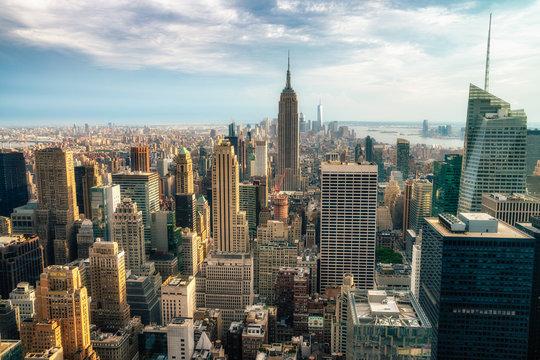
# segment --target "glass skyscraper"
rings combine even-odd
[[[463,155],[455,154],[446,154],[444,161],[438,161],[434,162],[434,171],[432,205],[432,215],[437,216],[442,213],[450,213],[456,216],[457,212],[459,194],[460,180]]]
[[[0,153],[0,216],[10,217],[11,214],[14,208],[24,205],[28,202],[28,192],[27,185],[25,161],[23,153],[19,152],[10,152],[2,150]]]
[[[409,156],[410,144],[408,140],[399,138],[397,140],[397,170],[401,172],[403,176],[403,179],[407,179],[409,174]]]
[[[470,86],[463,160],[458,208],[460,212],[475,212],[481,210],[481,199],[483,193],[501,192],[506,193],[524,193],[526,188],[526,157],[527,135],[527,118],[524,110],[510,110],[510,104],[471,84]]]

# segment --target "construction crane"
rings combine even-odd
[[[277,195],[278,194],[282,185],[284,179],[285,173],[285,171],[284,171],[281,177],[280,181],[278,185],[274,187],[274,191]]]

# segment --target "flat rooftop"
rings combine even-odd
[[[438,218],[425,218],[426,221],[431,225],[442,235],[446,237],[458,237],[481,238],[506,238],[510,239],[515,238],[525,239],[526,238],[531,238],[528,235],[501,221],[498,222],[498,231],[491,233],[467,232],[469,231],[461,232],[453,232],[449,230],[444,226],[440,223]],[[484,220],[490,220],[492,217],[486,214],[476,214],[476,213],[472,215],[482,215],[491,217]],[[474,220],[483,220],[482,218]]]

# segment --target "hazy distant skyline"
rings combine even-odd
[[[211,0],[201,1],[91,1],[73,0],[66,2],[19,0],[3,0],[0,12],[0,126],[86,122],[101,124],[112,122],[119,124],[228,123],[231,117],[239,123],[257,123],[265,117],[277,118],[279,95],[285,84],[288,49],[291,53],[292,85],[299,97],[299,109],[311,120],[316,119],[316,106],[321,98],[325,109],[325,121],[384,121],[465,123],[468,82],[483,86],[489,12],[493,12],[490,79],[490,92],[511,103],[512,108],[525,108],[530,125],[540,125],[540,108],[538,84],[540,77],[540,1],[458,1],[448,5],[448,1],[380,1],[376,2],[279,0],[272,2],[248,0],[228,1]]]

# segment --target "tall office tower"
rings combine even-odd
[[[348,294],[349,323],[347,331],[346,344],[347,359],[429,359],[431,354],[432,327],[424,312],[410,292],[405,291],[363,290],[351,290]]]
[[[176,226],[183,228],[188,228],[193,231],[196,231],[197,207],[197,203],[195,193],[189,193],[187,194],[176,194],[175,199],[175,210]]]
[[[409,154],[410,144],[408,140],[400,138],[397,138],[397,170],[403,174],[403,179],[407,179],[409,175]]]
[[[124,198],[121,204],[118,205],[111,221],[111,225],[112,235],[111,240],[117,243],[120,250],[125,252],[126,259],[125,264],[126,269],[132,270],[135,273],[139,275],[145,261],[145,238],[142,212],[138,210],[138,205],[128,198]]]
[[[403,239],[404,244],[406,240],[407,231],[409,228],[410,208],[410,204],[412,196],[413,181],[414,180],[410,179],[405,182],[404,187],[403,196],[404,200],[403,205],[403,229],[402,233]]]
[[[536,359],[540,358],[540,347],[537,345],[540,344],[540,216],[530,216],[530,222],[526,223],[517,223],[516,228],[536,238],[535,257],[536,259],[535,264],[533,286],[530,309],[529,340],[529,352],[528,359]]]
[[[482,212],[486,213],[513,226],[517,223],[525,223],[530,221],[530,217],[540,215],[540,197],[531,196],[526,194],[517,194],[491,193],[491,194],[482,194]]]
[[[377,163],[378,169],[378,178],[382,181],[387,178],[385,175],[385,169],[383,156],[383,152],[385,149],[385,145],[379,145],[379,144],[373,146],[373,162]]]
[[[198,216],[201,220],[200,226],[197,227],[197,232],[201,238],[203,240],[210,237],[211,227],[211,220],[210,207],[205,197],[202,194],[197,200],[196,206],[197,210]]]
[[[424,137],[425,138],[429,136],[429,131],[428,120],[423,120],[423,122],[422,137]]]
[[[534,171],[537,163],[540,159],[540,146],[538,146],[540,143],[540,129],[527,129],[527,161],[526,159],[527,167],[527,175],[531,175]]]
[[[186,148],[182,148],[176,158],[176,194],[190,194],[194,192],[193,185],[193,175],[192,160],[189,152]]]
[[[149,158],[149,151],[148,147],[144,147],[131,147],[130,156],[131,171],[138,172],[138,171],[143,172],[148,172],[150,167]]]
[[[144,231],[146,241],[146,245],[149,249],[151,238],[151,213],[160,210],[159,197],[159,187],[160,179],[157,173],[128,173],[118,173],[112,175],[112,183],[120,185],[121,198],[131,198],[137,205],[138,210],[142,212],[143,217]]]
[[[412,254],[411,270],[410,283],[410,287],[411,291],[417,300],[419,298],[420,278],[421,256],[421,241],[413,245]]]
[[[150,325],[152,323],[159,323],[161,320],[160,304],[158,291],[156,291],[155,281],[153,277],[132,275],[126,279],[126,285],[127,301],[130,307],[130,312],[133,317],[137,316],[141,317],[141,322],[146,325]]]
[[[460,213],[458,218],[449,214],[443,214],[436,218],[425,218],[422,240],[419,301],[433,327],[433,357],[440,360],[453,359],[523,359],[527,358],[528,331],[534,271],[536,239],[486,214],[480,213]]]
[[[120,185],[101,185],[91,188],[91,204],[92,214],[91,218],[93,225],[94,238],[101,238],[105,241],[110,241],[112,235],[111,233],[110,222],[117,206],[121,201]]]
[[[373,155],[373,138],[372,138],[369,136],[368,135],[365,139],[365,157],[366,161],[371,162],[375,161]]]
[[[363,158],[364,160],[364,155],[362,150],[362,146],[359,142],[355,147],[354,157],[354,161],[357,163],[362,162]]]
[[[321,129],[324,125],[323,116],[323,106],[321,102],[320,101],[317,107],[317,122],[319,123],[319,127],[321,127]]]
[[[299,116],[299,130],[301,133],[306,132],[308,131],[307,124],[307,123],[305,120],[304,114],[301,112]]]
[[[201,245],[201,239],[199,235],[195,232],[189,231],[189,229],[184,228],[182,231],[182,268],[181,273],[186,276],[195,276],[199,270],[199,259],[198,252]]]
[[[36,286],[37,310],[37,319],[41,321],[47,320],[56,320],[61,324],[62,345],[65,359],[72,360],[96,359],[96,354],[92,347],[90,337],[90,327],[87,289],[82,285],[78,268],[66,266],[53,265],[46,268]]]
[[[250,237],[252,240],[255,236],[257,231],[257,207],[258,187],[250,183],[241,183],[239,186],[239,210],[246,212],[246,218],[248,222]]]
[[[267,145],[267,140],[261,141],[256,141],[256,165],[255,176],[267,176],[268,170],[268,166]]]
[[[19,308],[14,306],[10,300],[4,299],[0,299],[0,338],[9,339],[19,339],[20,325],[20,321]]]
[[[8,298],[11,291],[21,282],[27,282],[33,285],[39,278],[44,266],[43,248],[39,243],[38,237],[34,235],[14,235],[8,236],[0,237],[0,296],[3,298]]]
[[[90,219],[92,215],[91,200],[91,187],[98,186],[102,183],[97,163],[92,161],[87,161],[84,165],[75,167],[74,171],[76,187],[77,204],[79,207],[79,211],[83,213],[87,219]]]
[[[90,259],[91,281],[92,294],[90,307],[92,315],[92,323],[103,329],[117,330],[123,328],[128,324],[130,316],[130,308],[127,302],[126,287],[125,252],[120,250],[116,242],[108,242],[96,241],[90,249]]]
[[[495,192],[510,193],[525,193],[526,185],[526,168],[527,118],[524,110],[510,110],[510,104],[496,97],[488,92],[470,84],[465,137],[463,164],[461,177],[459,203],[458,208],[460,212],[473,212],[480,211],[482,194]]]
[[[73,156],[71,152],[66,152],[57,147],[35,151],[35,170],[38,198],[37,223],[37,232],[45,253],[45,261],[49,264],[64,264],[76,257],[76,248],[74,222],[79,219],[79,211],[76,201],[76,196],[74,175]]]
[[[173,360],[178,360],[191,359],[194,349],[194,339],[193,318],[175,317],[171,322],[167,324],[167,357]]]
[[[432,211],[432,216],[437,216],[442,213],[446,213],[457,214],[460,180],[462,164],[462,155],[456,154],[447,154],[444,161],[434,161],[433,180]]]
[[[348,294],[350,290],[355,289],[354,278],[351,274],[345,274],[343,277],[343,281],[339,288],[339,293],[336,298],[335,316],[332,320],[332,331],[333,335],[331,341],[331,346],[332,352],[346,354],[347,329],[348,309]]]
[[[245,306],[252,305],[254,296],[253,285],[253,257],[248,253],[238,253],[211,251],[203,263],[201,269],[197,275],[196,280],[196,294],[197,308],[214,308],[221,309],[223,320],[223,328],[228,329],[231,321],[243,321]]]
[[[34,352],[42,352],[54,347],[62,347],[62,338],[60,321],[54,320],[46,320],[38,321],[36,317],[21,320],[21,325],[20,336],[22,344],[22,348],[23,354]]]
[[[413,179],[412,190],[410,200],[408,229],[412,229],[417,235],[423,223],[423,218],[431,216],[433,185],[429,180],[423,179]]]
[[[199,176],[203,177],[206,176],[208,167],[209,167],[208,151],[201,145],[199,149],[199,159],[198,168]]]
[[[184,276],[178,275],[176,276],[171,276],[165,280],[161,287],[161,306],[162,324],[169,324],[173,318],[180,317],[193,318],[196,307],[195,286],[195,278],[192,276]]]
[[[212,175],[212,210],[213,232],[214,243],[217,250],[224,251],[231,251],[235,252],[248,250],[248,226],[245,212],[240,210],[238,162],[231,144],[226,141],[220,141],[215,147],[215,152],[213,160]]]
[[[24,154],[20,152],[7,152],[3,150],[0,153],[0,216],[4,216],[9,217],[13,211],[14,208],[25,205],[28,201],[29,196],[27,187],[26,170]]]
[[[89,250],[94,242],[93,224],[91,220],[85,219],[82,223],[77,234],[77,254],[78,254],[77,258],[81,259],[85,259],[89,257]]]
[[[362,165],[351,163],[340,164],[324,163],[321,167],[321,193],[320,240],[321,245],[320,280],[321,293],[325,291],[327,287],[340,285],[344,274],[353,274],[357,287],[363,289],[372,289],[374,282],[374,276],[376,233],[377,183],[377,165]]]
[[[27,282],[22,282],[16,285],[18,286],[10,293],[9,298],[13,305],[19,308],[19,312],[20,320],[23,321],[26,319],[34,317],[36,313],[36,303],[35,292],[34,287]]]
[[[287,78],[286,85],[281,94],[279,103],[278,124],[278,155],[276,173],[276,178],[280,179],[283,173],[285,173],[282,190],[287,191],[295,191],[300,190],[301,184],[301,176],[299,162],[299,133],[298,110],[298,103],[297,96],[291,85],[290,64],[290,60],[287,72]]]

